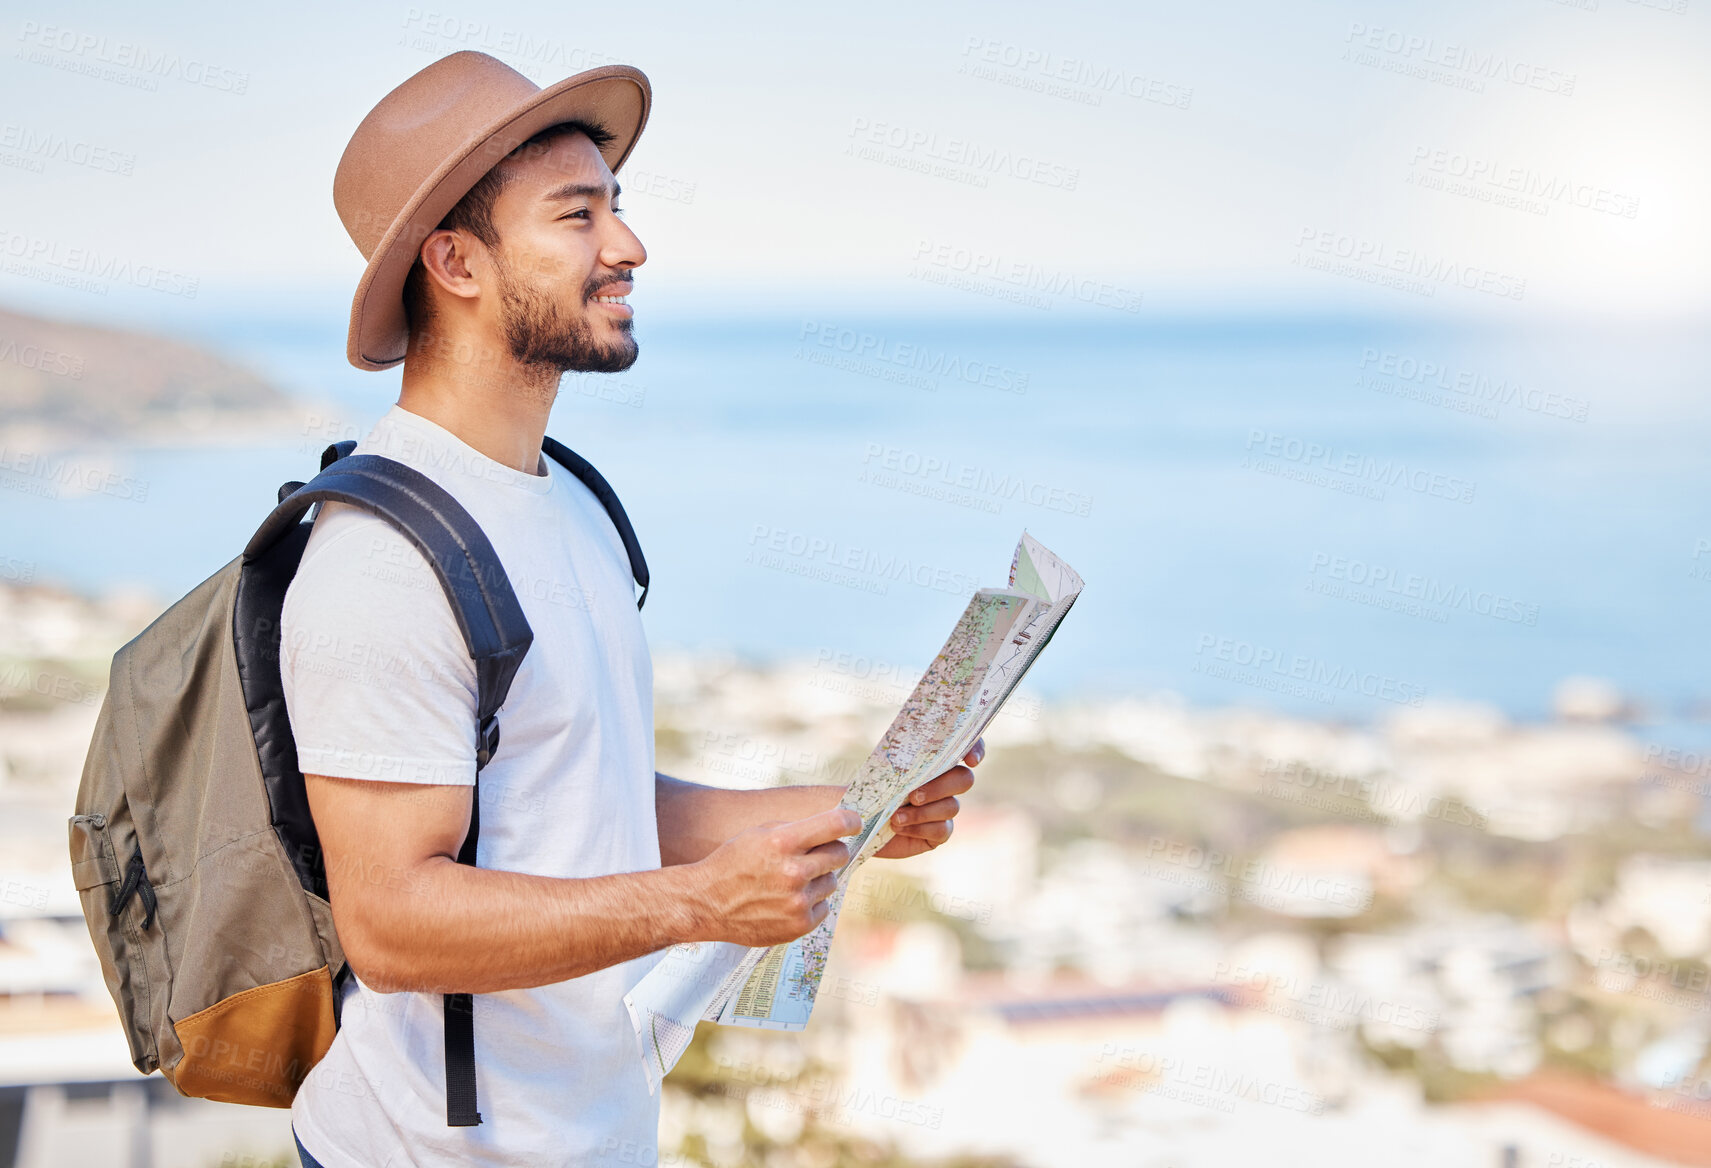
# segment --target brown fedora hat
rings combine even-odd
[[[598,123],[615,136],[601,154],[615,173],[633,148],[648,118],[652,88],[643,72],[625,65],[608,65],[586,71],[543,89],[493,56],[464,50],[432,63],[387,94],[361,122],[342,155],[334,177],[334,203],[345,228],[367,262],[353,301],[347,345],[348,360],[359,369],[384,370],[404,360],[410,336],[402,299],[403,286],[424,239],[489,169],[537,132],[561,121],[582,120]]]

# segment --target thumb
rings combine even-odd
[[[858,832],[862,824],[861,817],[853,810],[839,806],[806,818],[784,825],[781,834],[791,850],[803,852],[817,846]]]

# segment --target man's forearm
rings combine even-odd
[[[703,859],[726,840],[748,828],[764,822],[798,820],[836,806],[846,788],[842,785],[812,785],[736,790],[701,785],[656,773],[656,809],[662,866],[690,864]]]
[[[693,874],[681,867],[572,879],[547,877],[461,865],[443,856],[424,861],[382,892],[371,885],[362,896],[364,954],[353,955],[352,966],[364,982],[380,992],[405,991],[486,993],[539,986],[590,973],[697,936],[706,923]]]

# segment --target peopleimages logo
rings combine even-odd
[[[1351,22],[1346,38],[1345,59],[1382,70],[1484,93],[1484,81],[1495,80],[1566,97],[1573,95],[1578,75],[1510,56],[1502,52],[1482,50],[1396,29]]]
[[[527,29],[497,26],[488,21],[410,6],[403,22],[405,33],[399,44],[424,51],[442,51],[452,43],[465,50],[479,50],[507,61],[526,74],[549,70],[561,75],[607,65],[625,63],[626,58],[575,46]]]
[[[1437,285],[1448,284],[1506,299],[1522,301],[1526,288],[1526,279],[1517,275],[1430,254],[1417,249],[1395,247],[1383,241],[1370,240],[1348,233],[1303,226],[1299,231],[1292,265],[1390,286],[1428,297],[1434,296]]]
[[[855,116],[849,136],[855,140],[847,151],[865,159],[933,173],[931,163],[950,168],[942,173],[947,176],[963,173],[977,185],[984,186],[987,175],[995,175],[1073,192],[1078,184],[1081,170],[1026,152],[991,146],[921,128]]]
[[[6,122],[0,129],[0,149],[16,152],[36,164],[25,169],[41,170],[40,163],[45,160],[54,160],[98,171],[128,176],[134,172],[135,155],[49,131],[41,131],[13,122]]]
[[[836,540],[757,522],[752,527],[746,561],[760,566],[884,594],[890,581],[904,582],[965,597],[971,596],[980,584],[964,573],[911,560],[905,556],[845,544]]]
[[[1195,671],[1266,688],[1293,692],[1288,683],[1308,688],[1301,696],[1314,696],[1310,690],[1316,689],[1322,694],[1351,693],[1398,704],[1419,707],[1427,694],[1424,686],[1378,673],[1242,640],[1206,633],[1198,637]]]
[[[1322,810],[1334,811],[1346,819],[1357,806],[1365,813],[1363,817],[1382,822],[1427,818],[1453,825],[1487,829],[1489,818],[1485,812],[1451,797],[1426,793],[1393,779],[1371,774],[1358,775],[1323,769],[1296,759],[1272,758],[1267,758],[1259,770],[1262,794]]]
[[[108,291],[107,281],[194,299],[198,290],[199,278],[156,265],[141,263],[84,246],[65,246],[60,242],[0,228],[0,261],[7,272],[103,294]]]
[[[922,239],[916,245],[913,261],[916,269],[933,269],[970,279],[991,281],[996,285],[1009,285],[1023,293],[1070,297],[1085,304],[1133,313],[1141,310],[1141,294],[1123,286],[1095,279],[1066,270],[1008,258],[996,252]]]
[[[1194,89],[1126,69],[1067,56],[1035,47],[1019,45],[980,35],[968,36],[962,54],[966,61],[958,70],[972,76],[1098,106],[1106,95],[1119,95],[1181,109],[1190,107]]]
[[[1328,1104],[1324,1098],[1301,1086],[1263,1079],[1245,1071],[1228,1069],[1206,1063],[1188,1062],[1178,1057],[1106,1041],[1096,1062],[1130,1074],[1132,1079],[1108,1078],[1143,1092],[1226,1113],[1234,1113],[1237,1100],[1310,1115],[1323,1114]]]
[[[130,71],[134,75],[125,83],[151,91],[158,90],[158,77],[175,79],[191,85],[243,96],[251,75],[169,50],[157,50],[135,42],[25,19],[16,38],[26,46],[17,55],[20,59],[117,82],[123,78],[104,66]]]
[[[1283,464],[1290,464],[1304,472],[1339,476],[1339,485],[1360,486],[1369,497],[1383,498],[1383,488],[1397,486],[1417,493],[1465,504],[1471,503],[1478,485],[1471,481],[1414,466],[1394,458],[1381,458],[1256,428],[1251,429],[1243,466],[1287,477],[1305,477],[1300,474],[1285,474]]]
[[[1386,596],[1421,603],[1435,618],[1443,610],[1461,609],[1474,614],[1512,623],[1537,626],[1539,605],[1485,589],[1479,589],[1354,558],[1315,552],[1312,557],[1309,575],[1321,583],[1315,590],[1346,597],[1346,591],[1325,588],[1323,581],[1335,581],[1367,590],[1375,598]]]
[[[1505,165],[1495,160],[1448,149],[1416,145],[1411,161],[1416,170],[1447,180],[1462,180],[1474,191],[1484,189],[1511,195],[1521,200],[1520,209],[1530,209],[1533,200],[1547,210],[1550,203],[1562,204],[1632,220],[1637,216],[1638,199],[1603,187],[1525,166]]]
[[[1003,473],[877,442],[868,442],[862,461],[864,469],[858,481],[896,487],[913,479],[914,485],[968,492],[976,502],[997,504],[1000,500],[1026,503],[1043,509],[1085,517],[1090,514],[1091,498],[1085,494],[1035,480],[1008,470]],[[937,497],[943,493],[928,491]],[[910,493],[924,493],[918,489]]]
[[[82,379],[84,365],[83,358],[27,342],[21,345],[11,338],[0,337],[0,361],[45,373],[69,377],[75,380]]]
[[[1303,1007],[1302,1012],[1292,1015],[1322,1024],[1346,1026],[1355,1022],[1378,1022],[1424,1033],[1435,1031],[1441,1023],[1440,1013],[1417,1004],[1374,997],[1369,991],[1333,982],[1311,980],[1273,970],[1219,961],[1213,972],[1213,981],[1253,991],[1263,996],[1261,1008],[1271,1013],[1291,1016],[1291,1012],[1274,1008],[1282,1004]]]
[[[1581,422],[1588,418],[1589,403],[1585,400],[1525,385],[1511,378],[1497,378],[1474,370],[1457,368],[1446,363],[1386,349],[1364,346],[1358,367],[1369,377],[1357,381],[1357,386],[1401,396],[1427,396],[1408,392],[1407,387],[1451,393],[1470,403],[1510,406],[1546,416]]]
[[[815,320],[803,320],[798,339],[802,345],[824,350],[829,354],[847,355],[856,363],[872,362],[884,368],[883,373],[906,371],[1020,395],[1026,392],[1030,374],[1013,367],[901,340],[892,336]],[[923,388],[936,388],[936,381],[930,381]]]
[[[76,460],[0,446],[0,486],[48,498],[60,498],[62,488],[74,494],[101,494],[118,499],[140,502],[147,502],[150,481],[119,473],[100,463],[83,463]]]

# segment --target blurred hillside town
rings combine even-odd
[[[1055,705],[1021,692],[986,737],[989,749],[948,846],[913,860],[869,863],[848,896],[814,1020],[801,1035],[707,1026],[666,1084],[659,1147],[613,1146],[613,1164],[744,1165],[1370,1164],[1595,1168],[1711,1162],[1711,810],[1706,758],[1650,746],[1617,692],[1583,678],[1559,687],[1552,721],[1522,726],[1483,706],[1422,705],[1370,726],[1329,725],[1251,709],[1195,709],[1167,696]],[[79,1164],[198,1168],[288,1164],[288,1113],[187,1100],[131,1067],[71,883],[64,831],[112,653],[160,609],[145,596],[80,597],[12,570],[0,574],[0,1168]],[[831,650],[773,665],[656,652],[658,768],[670,775],[725,786],[848,782],[926,663],[901,667]]]

